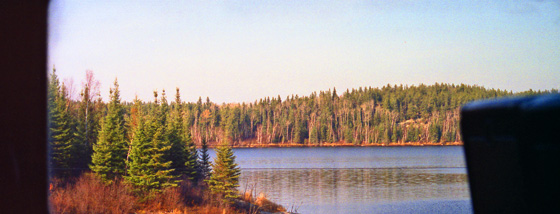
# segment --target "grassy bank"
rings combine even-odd
[[[273,213],[286,211],[285,208],[268,200],[263,194],[257,197],[250,193],[245,192],[232,204],[223,204],[221,200],[211,195],[206,187],[201,183],[195,185],[190,182],[183,181],[178,186],[165,189],[160,192],[137,192],[129,185],[121,180],[115,180],[110,184],[105,184],[93,174],[86,173],[77,178],[67,179],[63,180],[59,179],[52,179],[49,186],[49,192],[50,208],[52,213],[193,213],[218,214],[229,213],[233,214],[240,213]]]

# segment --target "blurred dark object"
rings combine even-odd
[[[0,131],[0,213],[48,213],[47,196],[46,131],[46,104],[47,12],[48,2],[41,0],[2,0],[0,4],[0,62],[2,71],[0,81],[0,90],[2,103],[0,113],[1,126]]]
[[[475,213],[541,213],[558,212],[560,208],[560,147],[560,94],[555,94],[530,97],[517,97],[478,101],[467,104],[461,109],[461,128],[464,144],[472,202]]]

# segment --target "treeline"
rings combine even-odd
[[[352,143],[356,145],[373,144],[385,144],[393,142],[454,142],[461,141],[459,126],[459,114],[460,106],[472,100],[493,98],[512,95],[532,95],[546,93],[559,93],[555,89],[548,91],[527,91],[515,94],[504,90],[486,89],[480,86],[445,84],[436,84],[430,86],[422,85],[417,86],[389,85],[379,88],[362,88],[347,90],[339,95],[336,89],[325,91],[315,92],[308,96],[289,96],[283,99],[279,96],[263,98],[253,103],[231,104],[214,104],[208,97],[204,103],[200,97],[196,103],[185,103],[184,122],[198,142],[202,139],[211,142],[220,142],[226,140],[235,145],[295,144],[308,145],[326,145],[339,142]],[[146,106],[152,106],[154,103],[142,103]]]
[[[401,85],[387,85],[381,88],[368,88],[349,89],[341,93],[335,89],[313,93],[309,96],[267,97],[251,103],[216,104],[207,99],[199,98],[197,102],[183,102],[177,88],[174,101],[168,102],[165,89],[161,93],[154,91],[154,101],[143,101],[136,99],[132,102],[119,102],[117,84],[111,91],[112,100],[106,103],[102,101],[99,95],[99,83],[94,80],[92,72],[88,71],[78,99],[74,100],[68,98],[67,86],[61,83],[59,95],[50,95],[49,102],[50,110],[57,109],[58,113],[52,113],[54,121],[66,121],[53,124],[53,140],[72,143],[62,144],[53,146],[53,160],[68,155],[56,152],[72,144],[80,154],[78,159],[68,163],[78,163],[79,168],[87,168],[88,164],[96,162],[90,158],[96,148],[101,149],[105,142],[122,142],[120,150],[122,157],[129,160],[139,157],[145,158],[146,154],[135,153],[133,145],[164,141],[161,136],[165,135],[170,148],[161,147],[166,155],[175,157],[174,151],[186,149],[193,153],[197,152],[194,145],[201,146],[203,141],[215,145],[219,142],[226,142],[231,145],[251,145],[255,146],[274,144],[323,145],[343,142],[358,145],[381,145],[389,143],[430,142],[454,142],[461,141],[459,126],[459,114],[460,106],[472,100],[514,95],[531,95],[547,93],[559,93],[556,89],[541,91],[528,91],[517,93],[471,85],[440,84],[411,86]],[[107,133],[103,130],[107,126],[119,126],[117,133]],[[174,173],[192,173],[185,169],[177,169]],[[138,139],[137,134],[147,135],[146,139]],[[174,142],[189,142],[189,145],[179,145]],[[50,87],[49,94],[55,94],[54,87]],[[192,161],[192,155],[188,155],[184,158]],[[67,163],[59,166],[72,168]],[[123,174],[117,171],[108,174]],[[115,139],[105,139],[105,135]],[[110,124],[107,120],[116,120]],[[134,166],[126,166],[133,170]],[[114,110],[118,103],[118,110]]]

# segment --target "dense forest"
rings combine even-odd
[[[175,133],[179,129],[199,148],[203,141],[215,146],[222,141],[234,146],[299,145],[326,145],[338,143],[350,143],[354,145],[385,145],[391,143],[433,142],[440,143],[461,141],[459,126],[459,114],[460,106],[472,100],[493,98],[514,95],[532,95],[546,93],[558,93],[557,89],[538,91],[530,90],[518,93],[496,89],[487,89],[481,86],[460,84],[461,85],[436,83],[432,85],[387,85],[380,88],[361,87],[340,92],[334,88],[324,91],[314,92],[308,96],[268,97],[260,99],[252,103],[212,103],[209,98],[203,100],[200,96],[197,102],[182,102],[178,87],[175,91],[175,100],[168,102],[166,91],[154,91],[154,101],[144,101],[136,99],[132,102],[119,102],[122,119],[119,123],[119,133],[123,139],[122,150],[128,151],[124,156],[134,151],[129,149],[134,142],[134,131],[143,119],[147,123],[174,124],[169,126]],[[94,79],[93,72],[88,71],[79,94],[79,98],[73,99],[69,97],[70,91],[64,82],[59,84],[60,92],[49,90],[51,100],[49,109],[58,109],[65,122],[62,126],[69,132],[60,139],[67,142],[66,146],[74,146],[84,153],[79,157],[87,157],[74,161],[83,167],[92,162],[90,158],[95,146],[101,144],[99,135],[103,134],[103,122],[111,115],[116,113],[110,111],[114,101],[105,102],[101,99],[99,91],[99,82]]]
[[[417,86],[389,85],[379,88],[369,88],[348,89],[339,95],[336,89],[314,92],[308,96],[289,96],[284,99],[280,97],[267,97],[251,103],[215,105],[208,97],[204,103],[200,97],[197,103],[185,103],[184,120],[185,126],[189,127],[195,139],[205,139],[211,142],[230,141],[233,145],[262,144],[279,144],[326,145],[338,142],[351,143],[357,145],[381,145],[393,142],[401,143],[410,142],[456,142],[461,140],[459,128],[459,114],[460,106],[470,101],[513,95],[530,95],[546,93],[559,93],[556,89],[549,91],[527,91],[515,94],[504,90],[486,89],[480,86],[445,84],[435,84],[430,86],[422,85]],[[144,103],[149,106],[154,104]]]

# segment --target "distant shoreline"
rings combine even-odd
[[[464,142],[442,142],[438,143],[424,142],[417,142],[395,143],[373,144],[361,144],[357,145],[350,143],[339,142],[335,143],[308,144],[286,143],[270,143],[266,144],[246,143],[236,143],[231,147],[236,148],[293,148],[316,147],[412,147],[435,146],[462,146]],[[215,146],[213,143],[209,148],[214,148]]]

